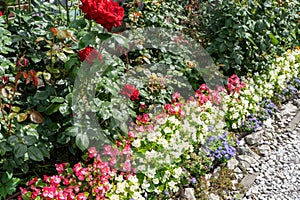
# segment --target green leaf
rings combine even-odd
[[[43,156],[42,150],[41,152],[40,149],[34,146],[30,146],[32,147],[29,147],[27,153],[28,151],[29,158],[35,161],[42,161],[44,157]]]
[[[62,104],[61,104],[59,108],[60,113],[64,116],[66,116],[70,114],[69,105],[66,103]]]
[[[0,145],[0,150],[2,150],[6,152],[12,151],[14,149],[6,142],[1,142]]]
[[[39,148],[42,153],[44,157],[49,158],[50,158],[50,156],[49,152],[45,146],[40,146]]]
[[[81,28],[82,30],[85,26],[86,27],[87,24],[85,20],[84,19],[81,19],[77,20],[73,20],[70,26],[72,28],[76,29]]]
[[[111,37],[112,37],[112,34],[108,33],[100,33],[97,35],[100,40],[102,41],[106,40]]]
[[[65,61],[65,69],[69,71],[70,69],[71,71],[71,68],[75,65],[78,60],[78,58],[73,58],[69,59],[66,63]]]
[[[54,103],[63,103],[64,102],[64,98],[62,97],[56,97],[52,99],[51,102]]]
[[[70,141],[70,137],[66,135],[64,134],[66,133],[59,133],[57,140],[58,143],[62,144],[66,144]]]
[[[12,108],[12,112],[13,111],[17,113],[20,111],[20,107],[16,106],[13,106]]]
[[[34,96],[34,98],[39,100],[43,100],[47,99],[49,95],[48,91],[37,91],[37,92]]]
[[[76,137],[76,145],[83,151],[87,149],[89,145],[89,139],[87,135],[88,134],[78,134]]]
[[[129,40],[123,36],[118,34],[114,34],[113,37],[119,45],[120,45],[128,49],[129,49]]]
[[[24,155],[27,151],[27,146],[23,144],[19,143],[17,143],[14,147],[13,153],[14,151],[14,156],[17,158],[23,157]]]
[[[20,113],[16,115],[16,116],[18,122],[22,122],[26,120],[28,116],[28,114],[26,113]]]
[[[37,138],[35,136],[31,135],[28,135],[24,137],[24,141],[26,145],[33,145],[37,142]]]
[[[46,108],[45,113],[46,115],[50,115],[58,111],[60,106],[60,104],[54,103],[50,105]]]
[[[92,44],[94,44],[96,35],[96,32],[92,31],[88,33],[79,41],[79,49],[82,49]]]
[[[68,61],[68,58],[64,53],[60,52],[56,54],[59,59],[64,62],[64,63]]]
[[[15,145],[13,144],[19,141],[19,140],[17,136],[13,135],[9,136],[9,138],[7,140],[8,143],[12,145]]]
[[[271,33],[270,35],[269,33],[269,37],[271,40],[272,44],[277,45],[279,42],[277,38]]]

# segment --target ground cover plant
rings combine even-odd
[[[187,32],[194,37],[190,24],[186,24],[193,11],[189,5],[166,1],[123,2],[82,0],[56,5],[34,1],[38,7],[32,6],[29,11],[15,10],[16,18],[8,22],[7,16],[10,11],[6,9],[0,17],[0,32],[1,86],[0,160],[1,176],[0,199],[19,191],[13,198],[30,199],[174,199],[184,187],[197,187],[206,173],[211,173],[215,167],[233,157],[240,133],[247,131],[256,131],[265,119],[272,116],[281,103],[299,91],[299,69],[300,53],[298,48],[288,51],[266,63],[266,69],[243,77],[232,73],[239,65],[233,65],[225,70],[228,77],[222,76],[223,84],[212,88],[208,83],[204,83],[205,71],[197,71],[196,64],[186,57],[155,48],[136,49],[130,52],[125,52],[132,44],[118,32],[136,29],[140,27],[157,26]],[[187,98],[170,86],[170,82],[179,85],[190,84],[193,91]],[[118,57],[109,55],[103,47],[107,43],[122,53]],[[293,48],[297,43],[287,38],[282,46],[278,44],[277,48]],[[136,80],[127,74],[138,71],[145,71],[144,78]],[[183,37],[174,37],[174,43],[180,46],[188,41]],[[294,19],[288,18],[291,22],[289,30],[298,34]],[[94,117],[101,126],[101,135],[90,120]],[[292,5],[283,16],[297,16]],[[102,133],[105,137],[105,145],[93,146],[97,140],[101,140]],[[156,67],[149,73],[141,67],[146,64]],[[159,68],[163,64],[171,67],[165,75]],[[188,81],[174,81],[169,75],[178,78],[186,76]],[[241,62],[250,68],[257,69],[253,63]],[[222,53],[218,62],[228,65],[222,59]],[[205,196],[204,192],[195,195],[199,198]],[[84,108],[84,116],[77,108]],[[252,49],[249,53],[262,53]],[[143,34],[136,34],[143,40]],[[270,57],[275,53],[266,52]],[[231,59],[239,58],[232,54]],[[132,120],[128,124],[128,115]],[[77,87],[78,81],[82,87]],[[104,70],[97,74],[100,69]]]

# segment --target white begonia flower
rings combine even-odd
[[[159,138],[157,143],[160,144],[165,148],[167,148],[169,144],[168,145],[168,141],[164,138]]]
[[[118,182],[116,187],[117,187],[116,193],[118,194],[121,193],[125,193],[126,192],[125,189],[126,187],[125,182]]]
[[[147,137],[148,141],[153,142],[155,142],[157,139],[157,134],[154,132],[152,132],[148,134]]]
[[[152,181],[153,183],[157,185],[159,182],[160,181],[156,178],[155,177]]]
[[[168,185],[172,188],[173,188],[177,185],[176,184],[172,179],[169,183],[168,181]]]
[[[232,124],[232,129],[237,129],[237,124],[235,123]]]
[[[169,127],[165,127],[164,130],[165,134],[166,132],[167,134],[172,132],[171,128]]]
[[[150,183],[146,182],[145,183],[145,179],[141,187],[146,190],[150,187]]]
[[[130,181],[135,184],[138,184],[139,181],[137,177],[135,176],[131,176],[127,179]]]
[[[174,169],[174,174],[172,175],[176,178],[179,178],[183,171],[181,167]]]
[[[139,148],[141,145],[140,139],[136,138],[138,139],[136,139],[132,142],[132,146],[137,147],[135,148]]]
[[[120,175],[116,177],[115,180],[119,182],[121,182],[125,179],[123,179],[123,175]]]
[[[253,99],[254,101],[258,103],[260,101],[260,97],[258,95],[254,94]]]
[[[138,192],[134,192],[134,194],[132,196],[133,199],[136,200],[144,200],[146,199],[142,196],[143,195]]]
[[[119,200],[120,198],[118,197],[120,196],[115,194],[110,197],[110,198],[115,200]]]
[[[177,126],[178,124],[179,126],[180,122],[174,115],[170,117],[169,116],[168,121],[169,121],[173,123],[173,124]]]
[[[154,191],[156,194],[160,194],[162,192],[156,188],[155,187]]]
[[[151,169],[146,172],[146,176],[148,176],[150,178],[154,178],[155,174],[156,174],[156,170],[155,169]]]
[[[139,185],[131,185],[130,187],[130,191],[135,191],[139,189]]]
[[[233,114],[232,117],[233,119],[237,119],[239,117],[239,113],[237,112]]]

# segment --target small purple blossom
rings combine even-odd
[[[169,196],[170,194],[168,190],[165,190],[165,195]]]
[[[196,178],[194,177],[189,181],[193,184],[197,183],[196,182]]]

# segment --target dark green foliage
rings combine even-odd
[[[297,42],[297,34],[299,34],[299,27],[297,9],[299,9],[299,1],[292,0],[288,2],[284,1],[270,0],[224,0],[216,1],[194,2],[194,5],[198,4],[199,10],[190,13],[189,25],[185,32],[200,41],[205,47],[208,52],[226,75],[236,73],[240,75],[266,69],[266,67],[275,56],[285,52],[288,48],[292,48],[299,44],[299,39]]]

